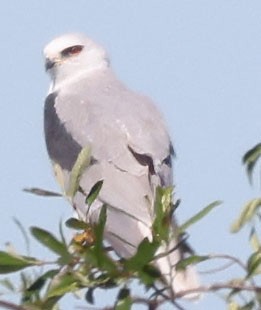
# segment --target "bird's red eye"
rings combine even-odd
[[[81,45],[74,45],[76,46],[72,46],[65,49],[61,52],[62,56],[65,57],[76,55],[80,53],[83,49],[83,46]]]

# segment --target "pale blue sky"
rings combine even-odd
[[[261,0],[176,1],[137,0],[127,1],[106,0],[50,1],[16,0],[2,3],[0,23],[1,45],[0,51],[1,67],[1,120],[0,124],[1,174],[1,191],[0,246],[4,247],[6,241],[13,241],[20,252],[25,249],[23,240],[11,219],[14,215],[27,227],[35,225],[57,232],[59,219],[70,217],[71,209],[65,201],[58,199],[46,199],[26,194],[20,190],[25,186],[35,186],[57,190],[51,171],[45,148],[42,125],[43,115],[43,101],[48,88],[49,80],[44,71],[42,49],[52,38],[65,32],[78,31],[85,33],[105,46],[109,52],[113,66],[118,75],[130,87],[152,97],[165,116],[177,153],[174,173],[177,195],[183,199],[178,212],[179,222],[183,221],[210,202],[220,199],[225,203],[212,214],[190,230],[190,242],[199,253],[228,253],[247,257],[248,252],[246,231],[238,236],[229,235],[229,226],[244,203],[261,193],[256,179],[256,188],[250,188],[240,160],[245,151],[260,141],[261,89]],[[197,305],[189,305],[187,309],[225,309],[225,305],[218,298],[208,295]],[[34,252],[44,257],[49,254],[33,243]],[[203,277],[204,283],[223,276]],[[68,303],[63,303],[63,309],[73,309]]]

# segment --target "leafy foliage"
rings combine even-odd
[[[160,292],[157,288],[157,282],[164,284],[160,273],[153,265],[156,253],[162,241],[168,239],[173,210],[172,199],[172,188],[158,188],[155,204],[156,216],[152,226],[153,238],[150,242],[146,237],[140,244],[135,255],[127,259],[121,259],[109,248],[104,245],[104,231],[107,215],[107,206],[103,206],[100,212],[99,221],[92,225],[73,218],[66,221],[66,226],[77,231],[70,243],[66,241],[60,228],[60,239],[50,232],[38,227],[30,227],[31,234],[37,241],[56,255],[56,261],[46,262],[33,258],[21,256],[15,256],[6,252],[0,252],[0,273],[6,273],[18,271],[30,266],[46,266],[51,265],[51,269],[29,281],[25,280],[24,288],[21,301],[21,305],[34,309],[56,309],[58,301],[66,294],[86,289],[86,300],[90,303],[95,303],[94,293],[97,288],[108,289],[118,287],[119,293],[114,305],[115,309],[129,309],[135,301],[131,293],[130,284],[132,280],[138,279],[146,288],[150,288],[155,303]],[[92,204],[97,197],[102,185],[102,181],[98,181],[92,188],[86,199],[87,204]],[[199,263],[201,259],[194,259],[192,263]],[[6,280],[5,285],[12,287],[11,283]],[[76,173],[74,178],[78,180]],[[191,263],[186,261],[187,265]]]
[[[178,293],[172,298],[166,292],[165,283],[161,274],[154,264],[159,247],[174,237],[170,232],[173,214],[179,203],[173,204],[173,188],[158,188],[156,193],[155,206],[155,217],[152,227],[152,240],[145,238],[139,245],[135,254],[127,259],[122,259],[109,247],[104,242],[104,230],[106,222],[108,206],[104,205],[101,209],[98,222],[92,225],[74,218],[68,219],[65,224],[74,231],[74,237],[68,242],[64,236],[62,225],[60,225],[60,237],[46,230],[38,227],[31,227],[30,233],[39,243],[55,255],[55,260],[47,262],[38,258],[16,254],[11,251],[0,251],[0,274],[5,275],[0,281],[0,285],[9,292],[20,292],[21,298],[19,308],[15,305],[0,300],[0,307],[6,307],[10,309],[41,310],[59,310],[59,300],[69,293],[76,293],[84,290],[86,303],[95,304],[95,292],[98,288],[107,290],[113,288],[118,288],[118,294],[110,309],[124,310],[131,309],[132,305],[141,303],[147,305],[149,309],[155,309],[167,302],[178,309],[184,309],[177,303],[178,299],[190,293],[185,291]],[[261,196],[245,204],[240,214],[231,227],[232,233],[238,233],[244,226],[249,226],[249,241],[252,250],[247,260],[243,262],[239,258],[228,255],[197,255],[193,253],[179,261],[176,265],[176,270],[184,270],[190,266],[217,258],[227,260],[239,266],[243,273],[239,279],[232,279],[225,283],[215,283],[206,287],[202,286],[197,289],[203,292],[222,290],[227,290],[226,301],[229,310],[252,310],[261,308],[261,288],[256,284],[261,272],[261,244],[259,235]],[[220,205],[221,201],[215,201],[198,212],[177,228],[175,238],[182,240],[178,246],[186,247],[183,236],[186,229],[200,221]],[[77,160],[74,167],[67,196],[73,197],[79,187],[79,181],[83,170],[89,164],[90,156],[90,149],[85,149]],[[253,169],[261,155],[261,144],[258,144],[244,155],[243,161],[246,165],[249,177],[253,174]],[[131,282],[137,279],[150,293],[149,297],[133,296]],[[86,202],[89,206],[94,202],[102,188],[103,183],[101,179],[95,184],[86,198]],[[52,196],[59,196],[59,194],[36,188],[26,190],[37,195]],[[6,275],[19,271],[21,283],[18,288]],[[29,238],[20,222],[15,220],[18,227],[24,237],[29,252]],[[29,273],[30,268],[34,269]]]

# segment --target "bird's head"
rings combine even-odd
[[[93,42],[92,40],[81,34],[65,34],[53,40],[44,48],[45,64],[46,71],[50,74],[54,84],[64,82],[69,79],[73,79],[80,75],[90,73],[96,70],[105,68],[109,66],[109,61],[105,51],[101,46]]]

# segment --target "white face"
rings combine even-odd
[[[44,49],[46,71],[50,73],[51,77],[55,80],[59,79],[60,80],[65,79],[79,73],[79,72],[92,71],[101,67],[104,67],[104,63],[108,67],[108,61],[105,50],[101,47],[88,38],[81,34],[66,34],[55,39],[48,44]]]

